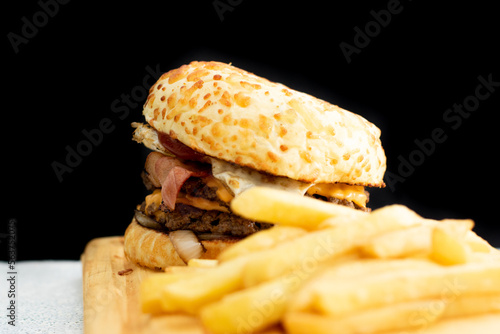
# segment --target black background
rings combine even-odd
[[[388,159],[388,172],[398,174],[402,159],[421,158],[410,174],[390,187],[372,191],[370,206],[374,208],[393,203],[403,203],[428,218],[473,218],[476,223],[475,230],[496,246],[500,246],[500,228],[496,202],[499,87],[459,124],[443,120],[446,110],[474,95],[480,76],[500,82],[497,9],[493,2],[489,4],[459,2],[438,5],[431,1],[401,1],[385,28],[376,23],[372,11],[379,13],[395,1],[350,2],[343,4],[314,1],[254,1],[246,0],[196,1],[118,2],[113,6],[108,2],[72,1],[54,6],[55,0],[18,2],[4,10],[3,50],[4,58],[2,130],[3,204],[0,233],[7,234],[10,219],[17,221],[17,259],[78,259],[88,241],[97,237],[122,234],[132,217],[134,208],[146,194],[140,176],[147,150],[131,140],[131,121],[142,121],[143,82],[155,70],[164,72],[194,60],[214,60],[223,61],[311,94],[364,116],[382,130],[382,140]],[[111,129],[60,181],[52,166],[55,161],[65,164],[68,146],[74,149],[86,138],[83,132],[98,128],[102,119],[109,119]],[[339,45],[343,42],[355,46],[356,29],[372,28],[368,41],[347,61]],[[430,154],[419,153],[415,140],[425,141],[437,127],[443,130],[447,140],[437,144]],[[11,36],[30,35],[14,48]],[[1,237],[2,259],[7,257],[5,237]],[[43,14],[43,3],[51,3],[50,14]],[[36,31],[29,30],[26,22],[37,23]]]

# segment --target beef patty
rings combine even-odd
[[[164,226],[166,231],[183,230],[191,230],[197,234],[204,233],[210,233],[228,235],[242,237],[252,234],[260,230],[270,228],[272,224],[261,223],[248,220],[228,212],[224,212],[213,210],[203,210],[186,204],[176,203],[175,210],[166,212],[162,210],[163,213],[156,216],[158,222]]]
[[[185,204],[177,203],[174,210],[170,210],[164,204],[157,206],[154,202],[147,208],[145,200],[140,207],[140,211],[144,213],[155,220],[164,227],[165,231],[186,230],[191,230],[197,234],[210,233],[232,236],[244,237],[264,229],[270,228],[274,224],[261,223],[249,220],[236,215],[230,212],[229,208],[229,204],[219,199],[216,193],[217,189],[209,187],[199,178],[191,177],[182,185],[181,192],[194,197],[199,197],[219,203],[222,206],[228,208],[229,213],[215,210],[204,210]],[[327,198],[313,194],[315,198],[358,209],[365,210],[351,202],[334,198]]]
[[[210,233],[241,237],[247,236],[261,230],[269,228],[274,225],[265,223],[261,223],[249,220],[236,215],[230,212],[225,212],[214,210],[204,210],[185,204],[177,203],[174,210],[170,210],[164,205],[157,206],[154,202],[147,208],[145,200],[140,207],[139,210],[154,219],[164,227],[165,231],[186,230],[191,230],[197,234]],[[199,178],[192,177],[187,180],[181,188],[181,192],[194,197],[199,197],[219,203],[220,205],[229,209],[229,204],[219,199],[216,193],[217,189],[209,187]]]

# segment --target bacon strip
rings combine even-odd
[[[194,177],[204,177],[209,175],[208,169],[198,164],[186,164],[173,157],[165,156],[157,152],[152,152],[147,156],[145,168],[153,185],[157,187],[161,187],[162,198],[165,205],[171,210],[175,210],[175,203],[179,192],[186,180],[193,176]]]
[[[182,159],[196,161],[202,161],[205,157],[205,155],[194,150],[189,147],[178,140],[174,139],[168,135],[162,132],[157,131],[158,135],[159,142],[161,143],[163,147],[176,156]]]
[[[162,198],[164,203],[170,210],[174,210],[177,197],[179,192],[186,180],[192,176],[199,177],[209,175],[205,172],[188,170],[180,166],[176,166],[170,170],[166,178],[162,184]]]

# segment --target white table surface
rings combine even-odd
[[[50,333],[64,334],[83,333],[83,305],[82,282],[82,267],[80,261],[47,261],[23,261],[15,263],[16,281],[15,298],[16,314],[15,327],[8,324],[9,320],[7,308],[13,298],[8,297],[10,270],[7,262],[0,262],[0,270],[2,274],[0,281],[0,333],[28,333],[32,334],[41,333],[45,334]]]

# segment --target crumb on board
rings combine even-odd
[[[118,275],[122,276],[127,275],[128,275],[133,272],[133,269],[129,268],[127,269],[125,269],[118,272]]]

